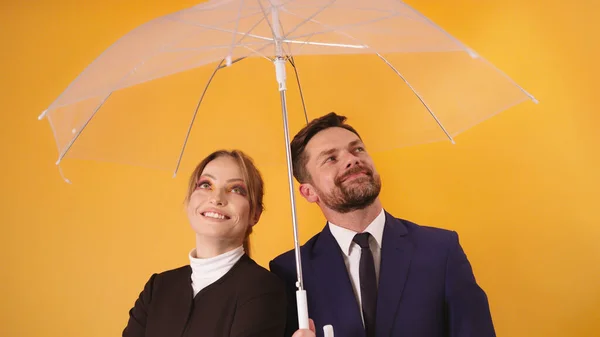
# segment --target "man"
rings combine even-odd
[[[346,117],[331,113],[312,121],[297,134],[291,143],[294,176],[300,184],[299,191],[306,200],[319,206],[328,222],[324,228],[301,247],[304,287],[307,292],[309,316],[314,322],[317,336],[323,336],[322,327],[329,324],[333,326],[335,336],[346,337],[400,336],[405,337],[492,337],[495,333],[486,294],[477,284],[469,262],[454,231],[421,226],[406,220],[396,218],[385,211],[379,198],[381,180],[358,132],[345,122]],[[309,330],[298,330],[295,294],[297,278],[293,251],[289,251],[270,261],[270,269],[285,281],[289,292],[288,326],[286,336],[313,335]]]

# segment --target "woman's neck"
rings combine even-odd
[[[238,248],[242,246],[243,242],[238,242],[235,240],[216,240],[212,238],[207,238],[196,235],[196,258],[202,259],[215,257],[223,254]]]
[[[239,260],[244,254],[244,249],[241,245],[233,249],[218,255],[211,257],[204,257],[197,255],[196,249],[193,249],[189,254],[190,265],[192,270],[191,279],[191,283],[193,290],[194,297],[203,289],[225,275]]]

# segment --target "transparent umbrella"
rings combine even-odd
[[[39,117],[47,119],[53,131],[58,151],[57,166],[67,157],[110,161],[172,170],[175,175],[187,155],[218,147],[236,147],[285,165],[287,169],[298,280],[297,284],[299,327],[308,328],[308,319],[299,250],[298,231],[290,151],[290,124],[302,125],[316,109],[345,106],[343,113],[358,127],[372,150],[383,150],[447,139],[453,142],[456,135],[502,111],[527,100],[537,102],[534,97],[479,55],[404,2],[391,0],[340,0],[336,1],[296,0],[213,0],[147,22],[122,37],[91,63]],[[238,100],[244,105],[254,104],[251,115],[243,111],[227,111],[222,107],[227,100]],[[352,110],[353,103],[374,100],[375,111]],[[265,129],[273,119],[279,120],[282,129]],[[285,149],[285,160],[271,154]],[[368,87],[372,93],[369,98],[362,95]],[[269,76],[269,82],[260,81],[263,76]],[[210,97],[214,90],[222,94]],[[280,108],[272,109],[274,100]]]

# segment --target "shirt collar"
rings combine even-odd
[[[329,227],[331,232],[344,254],[349,255],[350,253],[350,249],[353,239],[357,232],[338,226],[330,222],[328,222]],[[379,249],[381,247],[384,226],[385,222],[385,213],[383,208],[380,213],[366,228],[363,232],[368,232],[372,235],[375,240]]]

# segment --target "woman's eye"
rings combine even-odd
[[[243,187],[237,186],[231,189],[232,192],[243,195],[246,195],[246,191]]]
[[[210,184],[207,182],[199,182],[196,187],[199,188],[203,189],[210,188]]]

